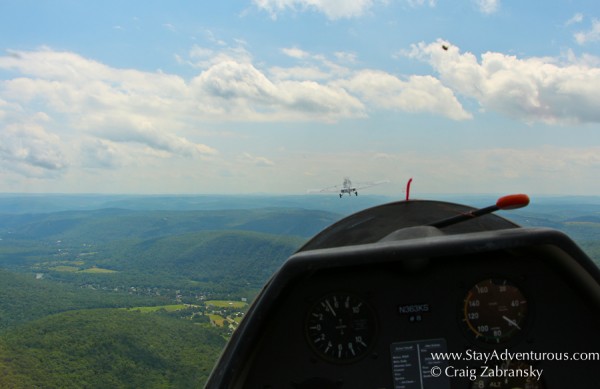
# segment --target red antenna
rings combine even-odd
[[[406,188],[406,201],[409,201],[410,189],[411,184],[413,179],[411,178],[410,178],[407,183]]]

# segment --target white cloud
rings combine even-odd
[[[354,70],[340,65],[322,55],[312,54],[297,48],[286,49],[286,54],[301,61],[306,66],[287,68],[270,68],[270,74],[277,80],[296,80],[300,79],[327,82],[327,86],[334,86],[358,98],[362,105],[373,110],[391,110],[415,113],[430,113],[447,117],[456,120],[470,119],[472,115],[464,110],[452,91],[434,78],[429,76],[411,76],[403,80],[392,74],[377,70]],[[334,57],[338,60],[347,63],[353,63],[357,60],[355,54],[346,52],[335,52]],[[365,109],[361,107],[361,112]]]
[[[30,115],[24,115],[20,112],[9,112],[3,111],[3,123],[0,128],[0,165],[5,169],[12,170],[29,177],[41,177],[47,174],[55,175],[60,173],[69,166],[69,162],[64,153],[60,137],[50,132],[45,128],[51,120],[47,114],[40,112]]]
[[[293,58],[300,59],[305,58],[309,56],[309,53],[295,47],[291,47],[293,48],[284,48],[283,47],[282,52],[286,55]]]
[[[347,63],[352,63],[356,62],[357,55],[355,53],[349,52],[343,52],[339,51],[341,52],[335,52],[334,55],[338,61],[344,62]]]
[[[499,8],[500,4],[500,0],[474,0],[476,5],[480,11],[481,12],[485,14],[491,14],[496,12]]]
[[[125,118],[127,121],[121,123],[117,120],[105,120],[101,130],[93,130],[92,132],[100,138],[120,143],[135,143],[147,146],[155,150],[165,151],[172,154],[189,157],[207,155],[213,155],[218,154],[216,150],[205,145],[200,144],[196,144],[184,138],[168,132],[157,130],[151,120],[141,117],[132,117]]]
[[[193,107],[193,114],[213,118],[229,120],[318,120],[330,122],[345,118],[364,116],[364,107],[362,102],[342,89],[326,83],[329,79],[347,74],[347,70],[319,55],[313,55],[295,47],[282,49],[283,53],[289,57],[304,61],[303,66],[269,68],[267,74],[253,65],[250,54],[242,48],[237,48],[238,55],[232,55],[232,49],[228,48],[215,52],[196,47],[193,52],[207,67],[189,83],[190,103]]]
[[[334,86],[325,85],[312,81],[273,81],[268,78],[251,64],[232,61],[224,61],[208,69],[192,80],[191,84],[196,99],[203,102],[198,108],[208,115],[216,115],[232,118],[259,120],[312,119],[331,121],[351,117],[362,116],[364,109],[362,103],[342,89]]]
[[[345,18],[353,18],[362,16],[373,6],[373,0],[354,0],[350,1],[344,0],[253,0],[255,6],[268,12],[273,19],[276,19],[278,14],[290,9],[294,12],[303,12],[308,10],[320,12],[326,15],[329,19],[333,20]]]
[[[94,138],[90,139],[86,139],[82,142],[81,146],[82,166],[88,168],[95,168],[112,169],[123,165],[123,160],[127,154],[120,149],[119,144],[101,139]]]
[[[0,117],[5,117],[9,105],[25,107],[22,118],[32,114],[31,108],[42,109],[61,121],[50,130],[40,126],[37,134],[55,135],[81,145],[69,149],[90,152],[90,156],[81,155],[82,165],[116,166],[128,159],[111,162],[116,152],[140,152],[137,147],[142,144],[150,154],[200,158],[218,153],[213,147],[191,140],[198,132],[198,127],[215,120],[237,121],[312,120],[331,122],[346,118],[365,116],[365,105],[356,97],[339,87],[315,81],[330,78],[325,71],[309,69],[303,76],[301,70],[307,68],[290,69],[297,74],[295,79],[281,71],[278,76],[270,78],[251,64],[249,54],[243,49],[215,52],[196,47],[191,51],[196,60],[204,59],[206,68],[190,81],[174,75],[113,68],[69,52],[59,52],[46,48],[29,52],[14,52],[0,58],[0,68],[15,73],[15,77],[0,81]],[[54,169],[66,163],[50,163],[61,154],[57,152],[34,161],[30,153],[28,159],[39,168]],[[16,157],[4,141],[3,160]],[[95,139],[84,144],[83,137]],[[129,145],[126,149],[115,144]],[[312,71],[313,77],[304,77]]]
[[[476,99],[483,109],[500,112],[513,118],[527,122],[542,122],[552,124],[591,122],[600,122],[600,97],[596,92],[600,87],[600,68],[586,65],[581,62],[561,64],[556,60],[548,58],[531,58],[521,59],[514,56],[491,52],[484,53],[479,61],[472,53],[460,53],[459,48],[442,41],[438,41],[430,44],[421,43],[414,46],[408,57],[421,59],[429,63],[439,74],[440,79],[447,87],[464,96]],[[443,50],[442,45],[448,46],[448,50]]]
[[[210,96],[232,101],[249,99],[254,102],[260,102],[271,101],[276,93],[276,87],[259,71],[252,64],[246,63],[241,63],[230,60],[220,62],[203,72],[192,81],[193,87],[203,96]]]
[[[61,159],[62,154],[72,154],[76,148],[82,152],[91,148],[78,145],[83,137],[93,136],[100,140],[110,140],[127,143],[138,142],[149,148],[185,157],[212,155],[217,152],[213,148],[199,143],[194,143],[176,133],[186,126],[186,109],[181,103],[189,93],[189,86],[178,76],[129,70],[115,69],[72,53],[53,51],[46,48],[37,51],[12,53],[8,56],[0,57],[0,68],[14,72],[19,75],[11,79],[0,81],[0,99],[22,108],[23,112],[15,123],[3,129],[4,139],[1,157],[4,161],[17,160],[36,167],[36,174],[44,170],[48,172],[62,169],[67,163]],[[41,109],[57,121],[50,126],[45,123],[32,124],[23,118],[33,114],[32,109]],[[19,142],[24,147],[18,148],[15,138],[25,138]],[[104,166],[111,166],[105,161]]]
[[[583,32],[579,32],[574,35],[575,40],[578,44],[583,45],[587,43],[591,43],[600,41],[600,20],[594,19],[592,22],[592,27],[589,31]]]
[[[327,80],[331,78],[331,74],[327,71],[323,70],[316,66],[297,66],[293,67],[273,67],[269,69],[269,76],[275,81],[291,80],[302,81],[312,81]]]
[[[471,115],[463,109],[451,90],[443,85],[440,81],[430,76],[411,76],[406,82],[386,72],[370,70],[365,70],[358,73],[347,81],[338,81],[339,85],[360,96],[374,108],[398,110],[408,112],[422,112],[445,116],[455,120],[470,119]]]
[[[269,159],[265,157],[257,156],[255,156],[249,153],[243,153],[240,157],[240,162],[244,165],[251,165],[259,167],[270,167],[275,165],[274,162]]]
[[[192,67],[204,70],[224,61],[234,61],[244,63],[252,63],[252,57],[241,41],[237,41],[237,46],[228,46],[222,41],[217,49],[213,49],[194,45],[190,50],[188,54],[189,58],[185,59],[178,55],[174,56],[179,64],[186,64]]]

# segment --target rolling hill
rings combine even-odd
[[[79,288],[73,285],[57,283],[42,279],[35,279],[32,275],[16,274],[0,268],[0,331],[53,314],[76,309],[110,307],[129,307],[141,305],[150,305],[159,303],[161,299],[136,296],[124,296],[120,294]]]

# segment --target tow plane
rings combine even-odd
[[[345,194],[358,196],[358,190],[367,188],[375,186],[382,184],[389,183],[389,180],[383,180],[372,182],[366,182],[353,184],[349,177],[344,177],[342,185],[338,185],[322,189],[318,189],[308,190],[308,193],[338,193],[340,198]]]

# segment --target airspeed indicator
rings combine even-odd
[[[522,332],[527,312],[527,301],[519,288],[509,280],[501,278],[481,280],[469,290],[464,300],[463,309],[463,319],[469,332],[477,339],[487,343],[503,343],[508,341],[518,334]]]

